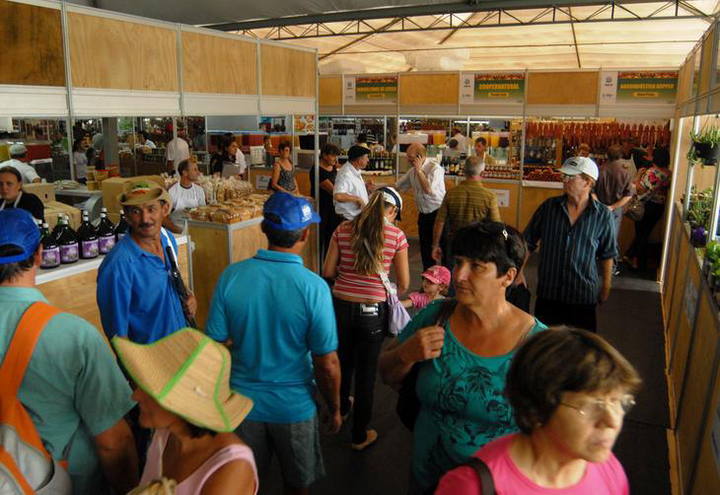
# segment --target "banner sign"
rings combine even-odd
[[[398,96],[398,79],[397,75],[391,75],[389,76],[345,76],[343,89],[344,95],[344,101],[346,105],[379,104],[396,104]]]
[[[678,79],[678,71],[624,71],[622,72],[603,72],[601,76],[602,81],[601,104],[609,104],[636,105],[640,104],[675,105]],[[614,89],[611,81],[614,80]]]
[[[511,104],[523,104],[525,95],[525,72],[518,73],[462,73],[460,80],[460,99],[462,104],[490,104],[494,103]]]

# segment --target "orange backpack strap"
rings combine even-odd
[[[62,311],[41,301],[34,303],[25,311],[15,331],[0,368],[0,383],[3,383],[3,393],[16,397],[34,350],[41,334],[49,320]]]

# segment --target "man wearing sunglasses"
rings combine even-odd
[[[593,331],[597,331],[596,306],[605,302],[610,292],[614,259],[617,253],[613,216],[609,209],[591,195],[599,174],[598,167],[591,159],[584,157],[570,157],[559,170],[563,175],[563,195],[549,198],[535,212],[524,233],[530,252],[534,252],[540,244],[540,258],[535,316],[548,325],[566,324]],[[598,263],[602,269],[598,274]]]

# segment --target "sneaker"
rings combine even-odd
[[[616,265],[613,269],[613,275],[615,276],[619,276],[621,273],[621,269],[620,271],[619,265]]]
[[[351,449],[357,451],[361,451],[365,449],[377,441],[378,434],[374,429],[370,429],[366,431],[366,440],[363,442],[358,444],[354,443],[351,444]]]
[[[350,404],[349,408],[346,414],[342,415],[342,418],[343,422],[346,422],[350,415],[353,409],[354,403],[354,396],[349,396],[348,401],[349,399]]]

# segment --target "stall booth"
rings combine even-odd
[[[694,494],[719,493],[720,489],[720,321],[719,313],[720,263],[714,250],[718,237],[718,216],[720,212],[720,166],[703,160],[694,141],[702,143],[705,135],[720,127],[720,79],[717,74],[718,29],[716,22],[705,34],[681,67],[676,112],[677,130],[673,144],[673,185],[669,199],[672,207],[668,216],[668,227],[663,268],[662,304],[666,333],[671,421],[669,436],[671,469],[674,479],[674,493]]]
[[[562,188],[561,175],[556,171],[565,159],[577,153],[579,145],[586,140],[591,147],[592,158],[602,164],[607,147],[628,136],[644,146],[667,145],[671,137],[677,75],[675,70],[650,71],[527,71],[341,75],[320,77],[320,111],[331,141],[347,145],[365,128],[372,129],[370,118],[390,122],[394,110],[398,129],[395,135],[388,133],[386,150],[395,155],[395,180],[409,169],[404,151],[411,142],[420,142],[426,146],[429,156],[436,157],[446,170],[446,188],[453,188],[462,178],[462,159],[452,159],[448,143],[459,131],[465,141],[457,155],[472,155],[474,138],[484,137],[495,165],[486,167],[484,182],[496,195],[503,221],[520,229],[524,228],[539,205],[548,198],[560,194]],[[400,227],[410,236],[417,236],[417,214],[412,191],[403,194],[406,207]],[[635,80],[671,86],[670,91],[648,92],[642,97],[624,88]],[[633,237],[633,223],[625,218],[620,238],[622,251],[627,249]],[[662,241],[662,228],[657,228],[653,238]]]
[[[274,116],[286,116],[288,139],[296,141],[295,163],[302,143],[316,142],[317,55],[315,50],[69,4],[30,0],[21,2],[0,1],[0,14],[17,29],[4,30],[4,51],[0,63],[0,156],[5,160],[9,143],[26,142],[33,159],[48,160],[34,165],[47,184],[36,185],[34,192],[46,201],[46,215],[52,223],[60,213],[69,217],[73,228],[78,228],[81,207],[95,217],[103,206],[114,223],[119,220],[120,206],[115,199],[128,180],[139,176],[168,188],[176,180],[167,176],[168,167],[166,151],[169,143],[180,135],[201,165],[207,165],[214,148],[208,120],[246,117],[255,124],[246,133],[272,133],[274,142],[283,134],[272,127]],[[199,325],[202,329],[218,275],[229,264],[249,257],[266,242],[259,228],[265,195],[257,195],[248,182],[232,179],[232,195],[221,180],[204,180],[203,186],[217,204],[196,216],[182,234],[177,235],[181,271],[198,298]],[[99,326],[99,317],[95,299],[95,282],[102,257],[40,272],[37,283],[53,304],[76,313]],[[317,271],[316,242],[308,242],[305,256],[309,267]],[[250,139],[240,134],[234,136],[245,148],[248,163],[253,163]],[[311,163],[316,155],[311,149],[304,160]],[[26,57],[28,46],[33,46],[34,57]],[[264,127],[266,116],[270,116],[270,128]]]

